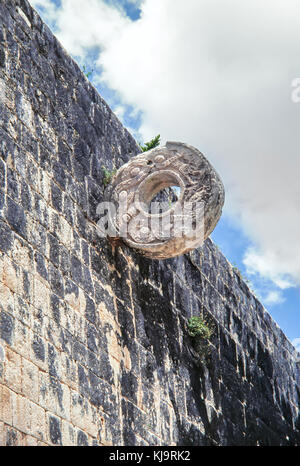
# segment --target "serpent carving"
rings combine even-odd
[[[153,149],[135,156],[118,170],[105,192],[105,199],[117,208],[109,211],[109,218],[110,228],[108,232],[109,237],[121,238],[124,242],[144,255],[153,259],[165,259],[183,254],[201,245],[215,227],[221,215],[224,199],[224,188],[220,178],[215,170],[201,152],[189,145],[178,142],[167,142],[165,146]],[[160,191],[174,186],[181,191],[176,203],[170,205],[164,212],[160,207],[148,210],[152,200]]]

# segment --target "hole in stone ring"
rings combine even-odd
[[[180,177],[172,171],[165,170],[151,174],[141,184],[136,200],[137,208],[141,211],[145,212],[148,215],[162,215],[166,213],[171,209],[182,199],[184,190],[184,184]]]
[[[155,213],[160,214],[167,211],[173,207],[180,197],[181,189],[178,185],[172,185],[171,187],[165,188],[157,193],[154,197],[150,202],[148,206],[148,214]]]

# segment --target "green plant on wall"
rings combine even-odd
[[[154,148],[158,146],[159,146],[160,142],[160,135],[158,135],[148,142],[146,142],[144,146],[140,144],[140,145],[142,152],[145,152]]]
[[[199,358],[198,362],[201,363],[205,362],[206,359],[210,352],[210,340],[214,333],[214,326],[210,321],[206,320],[199,316],[192,316],[188,321],[187,327],[189,336],[192,338],[194,348],[197,353]]]
[[[117,170],[115,169],[111,170],[111,171],[106,168],[107,167],[102,166],[103,176],[103,177],[102,181],[105,188],[111,181],[113,177],[116,173]]]
[[[93,69],[89,71],[87,71],[87,69],[85,65],[83,65],[83,71],[86,77],[89,79],[92,74],[94,70]]]

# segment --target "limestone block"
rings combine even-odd
[[[7,424],[12,425],[12,416],[13,392],[8,388],[5,386],[0,386],[0,420],[6,423]]]
[[[21,393],[21,356],[16,353],[7,346],[6,352],[6,356],[4,374],[4,380],[7,386],[19,393]]]
[[[39,394],[39,376],[38,371],[39,373],[38,367],[33,364],[29,361],[23,358],[22,377],[22,392],[26,398],[28,398],[33,401],[38,402]]]

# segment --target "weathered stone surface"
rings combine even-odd
[[[98,238],[96,206],[104,196],[102,164],[108,169],[121,166],[140,151],[138,146],[26,1],[0,1],[0,44],[5,56],[0,73],[0,344],[4,351],[0,357],[0,445],[300,445],[300,379],[298,353],[209,238],[193,252],[163,261],[147,259],[125,245],[114,250],[106,238]],[[215,326],[210,355],[205,364],[199,365],[192,341],[187,332],[187,320],[196,314],[212,318]]]
[[[187,144],[176,142],[167,142],[166,146],[153,149],[134,157],[119,169],[107,189],[105,198],[116,206],[116,215],[110,215],[110,221],[115,230],[114,237],[121,237],[130,246],[138,250],[148,257],[158,259],[165,259],[183,254],[200,246],[213,230],[219,220],[224,202],[224,187],[218,175],[206,158],[195,148]],[[180,189],[180,196],[176,203],[169,205],[165,211],[149,212],[149,204],[161,190],[175,186]]]

